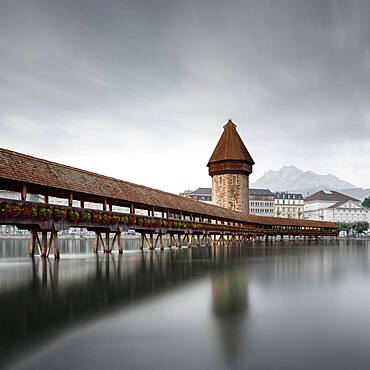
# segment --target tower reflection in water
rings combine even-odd
[[[245,266],[234,266],[230,265],[223,270],[213,274],[212,279],[212,305],[216,329],[218,333],[220,347],[225,359],[226,364],[231,368],[236,367],[236,363],[241,355],[245,332],[245,323],[249,305],[248,298],[247,276]]]
[[[0,287],[0,314],[2,318],[0,322],[0,367],[18,357],[20,352],[24,356],[35,349],[39,350],[54,337],[58,336],[68,329],[102,316],[110,315],[113,310],[137,304],[144,299],[156,296],[166,291],[181,289],[183,285],[212,275],[213,308],[226,356],[231,358],[238,349],[238,326],[248,306],[246,280],[241,266],[232,262],[239,248],[234,249],[231,255],[227,249],[201,248],[193,249],[171,250],[164,252],[135,252],[122,255],[97,255],[83,254],[66,256],[59,263],[53,260],[20,258],[19,260],[7,259],[5,264],[8,268],[0,267],[1,282]]]

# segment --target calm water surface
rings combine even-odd
[[[26,241],[12,240],[0,240],[0,368],[13,369],[80,369],[172,369],[368,369],[370,365],[370,241],[357,241],[257,244],[253,247],[211,248],[200,248],[146,252],[128,250],[122,255],[92,255],[90,241],[64,241],[61,260],[56,264],[52,258],[45,261],[37,258],[33,261],[26,256]]]

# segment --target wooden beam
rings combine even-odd
[[[27,191],[27,187],[25,183],[22,183],[21,192],[21,199],[22,201],[26,201]]]
[[[164,245],[162,235],[162,233],[160,233],[160,249],[163,250],[164,250]]]
[[[42,257],[46,257],[47,251],[47,231],[42,231],[42,235],[41,248],[41,255]]]
[[[140,250],[143,250],[145,238],[146,238],[145,234],[141,233],[141,241]]]
[[[37,233],[33,230],[30,231],[29,246],[29,256],[33,258],[34,256],[36,242],[36,238],[35,233]]]
[[[154,243],[154,250],[156,248],[159,238],[161,234],[160,231],[157,235],[157,236]]]
[[[60,255],[58,245],[58,235],[57,231],[53,231],[54,235],[53,236],[53,241],[54,253],[54,257],[57,261],[58,260],[60,259]]]
[[[69,207],[73,207],[73,194],[71,191],[69,194],[68,201],[68,205]]]
[[[98,252],[99,244],[99,237],[98,233],[100,233],[96,231],[95,233],[95,237],[93,247],[93,252],[96,253]]]
[[[123,253],[123,249],[121,245],[121,231],[118,231],[117,234],[117,246],[119,254],[122,254]]]
[[[109,239],[110,237],[110,233],[108,232],[105,233],[105,238],[104,251],[105,253],[109,253],[110,252],[110,248],[109,245],[110,241]]]
[[[168,246],[171,250],[172,245],[176,245],[176,243],[173,243],[174,238],[172,233],[170,233],[169,236],[169,241]]]
[[[49,240],[47,244],[47,248],[46,257],[48,257],[50,252],[51,247],[53,238],[53,232],[51,232]]]
[[[38,250],[40,257],[42,254],[41,247],[41,243],[37,232],[35,232],[36,241],[37,241]]]

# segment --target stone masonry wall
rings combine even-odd
[[[249,177],[244,174],[224,174],[220,175],[214,175],[212,178],[212,199],[214,204],[225,208],[243,212],[249,213]]]

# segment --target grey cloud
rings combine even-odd
[[[73,148],[77,140],[84,149],[83,133],[99,135],[109,142],[109,130],[116,133],[111,141],[121,152],[130,134],[132,140],[145,141],[145,147],[136,156],[138,161],[149,156],[144,149],[155,151],[162,147],[162,158],[176,167],[175,158],[169,158],[165,148],[172,149],[169,143],[175,140],[178,153],[185,153],[192,166],[203,166],[207,158],[198,158],[205,145],[210,152],[218,138],[222,123],[230,117],[239,122],[239,130],[265,171],[270,164],[288,164],[299,157],[306,169],[322,170],[323,157],[329,158],[340,144],[355,149],[358,142],[363,148],[370,139],[370,2],[364,1],[301,0],[165,1],[76,0],[72,1],[3,0],[0,5],[0,131],[7,130],[5,146],[22,147],[24,126],[29,122],[31,132],[52,132],[55,127],[60,134],[55,136],[55,142]],[[331,172],[340,171],[340,163],[349,159],[339,152]],[[178,171],[172,190],[181,190],[181,184],[187,181]],[[194,186],[207,184],[208,178],[204,168],[204,177],[193,177]],[[357,171],[348,169],[347,180],[356,182]],[[16,117],[24,124],[10,126],[11,117]],[[370,178],[361,174],[362,184],[370,183]],[[38,134],[38,141],[45,143],[46,138]],[[370,148],[361,154],[370,157]],[[354,158],[348,167],[357,167]],[[84,128],[76,133],[76,127]]]

